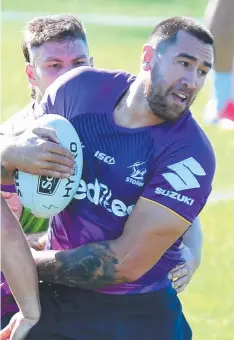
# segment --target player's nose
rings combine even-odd
[[[189,71],[191,72],[187,72],[183,79],[181,81],[182,85],[183,85],[192,90],[195,90],[197,86],[197,72],[193,71]]]

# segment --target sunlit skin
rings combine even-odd
[[[26,74],[30,83],[38,89],[37,97],[43,95],[47,87],[53,83],[57,78],[66,72],[74,68],[81,66],[93,65],[93,61],[89,56],[87,44],[81,39],[72,40],[68,40],[56,41],[49,41],[38,47],[33,47],[30,51],[30,63],[27,63],[26,68]]]
[[[154,42],[144,45],[143,49],[140,72],[134,83],[130,87],[115,110],[114,115],[115,121],[118,125],[130,128],[136,128],[158,124],[164,121],[169,120],[173,121],[179,118],[192,103],[203,86],[208,73],[212,67],[214,54],[212,46],[204,43],[191,35],[183,31],[178,31],[176,42],[169,43],[166,48],[162,49]],[[185,96],[185,99],[179,98],[177,95]]]
[[[207,75],[211,68],[213,63],[213,47],[199,40],[190,34],[183,31],[178,31],[176,42],[169,44],[165,51],[160,52],[160,47],[155,49],[150,62],[150,73],[147,74],[146,81],[146,94],[150,108],[153,114],[164,120],[173,120],[179,118],[183,113],[192,103],[203,86]],[[147,53],[151,53],[152,46],[144,46],[145,59],[147,57]]]

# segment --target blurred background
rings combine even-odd
[[[70,13],[77,14],[86,27],[91,54],[97,67],[127,70],[135,74],[138,72],[142,46],[151,32],[152,27],[160,20],[170,16],[179,15],[191,16],[203,21],[204,11],[207,4],[207,0],[71,0],[42,0],[38,1],[22,0],[2,0],[1,25],[2,32],[1,51],[2,72],[1,103],[1,119],[4,120],[28,103],[30,95],[24,71],[24,62],[21,51],[21,32],[26,21],[39,14],[58,13]],[[233,286],[234,274],[234,252],[232,247],[234,238],[234,130],[224,130],[215,125],[203,125],[203,110],[210,96],[211,88],[210,78],[207,83],[192,108],[195,117],[205,130],[213,144],[217,159],[217,169],[211,197],[201,216],[204,233],[204,248],[202,264],[188,287],[180,296],[184,306],[184,311],[194,331],[194,340],[234,340],[234,290]]]

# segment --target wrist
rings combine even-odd
[[[15,165],[14,164],[14,156],[16,145],[15,146],[15,141],[12,141],[8,139],[3,143],[3,148],[1,151],[1,165],[8,171],[9,175],[11,175],[13,176],[16,169]]]
[[[39,308],[40,309],[25,312],[25,311],[20,310],[20,312],[23,316],[23,318],[28,320],[29,321],[33,323],[31,324],[37,323],[39,320],[41,316],[41,309]]]
[[[31,295],[25,299],[23,305],[21,302],[20,311],[25,319],[30,320],[33,322],[37,322],[40,318],[41,314],[41,306],[39,300],[39,295]]]

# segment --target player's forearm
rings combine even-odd
[[[29,247],[30,247],[36,250],[44,250],[48,237],[47,233],[45,232],[37,232],[39,233],[34,233],[26,234],[26,239],[28,243]]]
[[[189,249],[194,259],[194,263],[196,267],[199,267],[201,260],[202,251],[203,237],[202,235],[201,224],[198,216],[194,221],[193,223],[183,236],[183,242]]]
[[[115,251],[115,241],[104,241],[97,243],[91,243],[72,250],[58,251],[46,251],[38,252],[35,259],[38,270],[39,279],[47,282],[56,283],[78,288],[95,290],[123,282],[128,282],[132,279],[123,273],[121,270],[121,258]]]
[[[10,154],[12,153],[14,146],[13,138],[14,137],[10,138],[6,136],[0,135],[0,145],[1,165],[1,184],[7,185],[8,184],[13,184],[14,182],[14,170],[15,170],[10,163]]]
[[[36,268],[30,250],[28,246],[22,230],[18,221],[8,207],[4,199],[1,199],[2,219],[1,227],[2,247],[2,270],[20,309],[25,317],[36,320],[40,317],[40,307],[38,289],[38,278]]]

